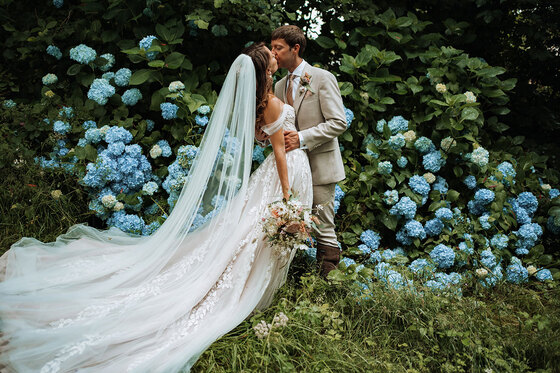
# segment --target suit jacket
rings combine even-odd
[[[300,84],[296,91],[294,101],[294,107],[296,115],[296,127],[303,136],[310,163],[314,185],[323,185],[337,182],[345,179],[345,173],[337,137],[346,130],[346,118],[338,84],[333,74],[323,69],[306,64],[300,79]],[[286,93],[287,75],[275,84],[275,95],[286,103]],[[306,73],[311,76],[310,85],[312,92],[302,85],[303,77]]]

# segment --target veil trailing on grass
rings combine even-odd
[[[81,368],[80,371],[178,371],[185,362],[179,359],[190,355],[195,359],[217,336],[211,333],[192,350],[171,354],[181,343],[174,344],[205,314],[202,305],[208,296],[207,292],[195,292],[207,278],[223,278],[223,269],[236,253],[219,251],[230,239],[244,213],[242,203],[246,198],[251,167],[254,136],[256,83],[254,67],[250,57],[242,54],[234,62],[229,70],[197,154],[172,213],[155,233],[147,237],[129,235],[115,228],[100,230],[80,224],[73,226],[54,242],[44,243],[32,238],[24,238],[13,245],[0,261],[0,272],[4,280],[0,284],[0,361],[20,372],[55,372]],[[164,355],[157,368],[144,365],[141,358],[133,364],[125,360],[126,355],[144,355],[146,360],[156,352]],[[149,344],[154,341],[166,349],[161,351]],[[85,349],[93,349],[96,354],[81,354]]]

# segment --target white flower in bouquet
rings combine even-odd
[[[102,204],[107,208],[113,208],[117,202],[116,198],[115,196],[111,194],[106,194],[108,195],[104,195],[101,199]]]
[[[476,102],[476,96],[470,91],[466,91],[464,94],[466,98],[466,102],[468,103],[472,103]]]
[[[442,83],[438,83],[436,86],[436,91],[440,93],[444,93],[448,90],[447,89],[446,85]]]
[[[312,229],[316,227],[317,220],[311,213],[310,209],[302,204],[300,201],[293,197],[286,201],[279,201],[271,203],[268,207],[267,214],[262,220],[263,230],[268,238],[274,253],[283,260],[287,260],[290,256],[293,250],[300,249],[304,250],[308,247],[304,244],[310,237]]]

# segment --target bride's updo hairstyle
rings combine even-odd
[[[272,78],[267,75],[267,71],[269,64],[269,55],[265,49],[265,44],[261,41],[260,43],[256,43],[244,49],[242,53],[246,54],[251,58],[255,68],[256,78],[256,112],[255,135],[258,140],[263,141],[268,137],[261,129],[264,124],[264,109],[266,108],[268,101],[268,94],[272,92]]]

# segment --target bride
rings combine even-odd
[[[131,236],[115,228],[100,230],[81,224],[72,227],[54,242],[44,243],[32,238],[21,238],[0,260],[0,351],[0,366],[11,372],[166,372],[189,371],[200,355],[212,342],[238,325],[255,309],[269,306],[275,291],[285,280],[289,265],[274,255],[260,225],[269,203],[288,197],[291,190],[305,206],[311,207],[312,199],[311,173],[307,157],[303,150],[284,151],[283,130],[295,130],[294,110],[272,94],[272,75],[277,69],[277,63],[269,49],[261,43],[250,47],[234,61],[228,73],[199,149],[174,210],[162,226],[150,237]],[[250,175],[254,137],[272,144],[273,152],[254,173]]]

